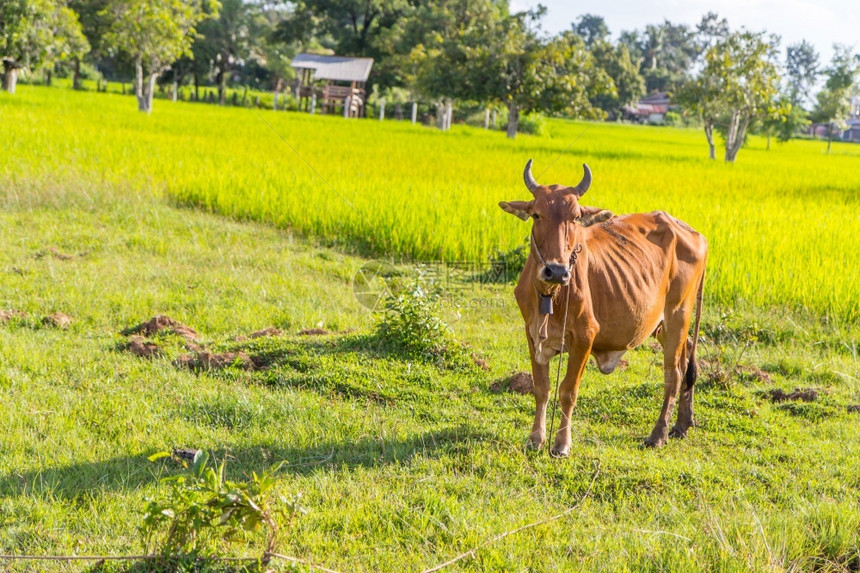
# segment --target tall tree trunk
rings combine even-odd
[[[46,69],[45,85],[49,87],[52,85],[52,73],[50,69]]]
[[[226,105],[226,85],[227,75],[226,71],[223,66],[223,62],[221,67],[219,67],[218,82],[219,105],[224,106]]]
[[[3,62],[4,71],[3,82],[3,90],[11,94],[14,94],[16,89],[17,81],[18,68],[16,64],[5,59]]]
[[[153,94],[155,87],[155,82],[157,74],[149,72],[145,75],[142,63],[141,58],[137,57],[135,63],[136,72],[135,85],[135,95],[138,102],[138,108],[140,112],[150,113],[152,109]]]
[[[200,97],[199,96],[199,75],[196,71],[194,74],[194,87],[195,101],[199,101]]]
[[[73,87],[76,91],[81,89],[81,83],[80,62],[80,58],[75,58],[74,61]]]
[[[749,118],[743,116],[739,111],[733,112],[728,134],[726,144],[726,149],[725,162],[734,162],[739,151],[743,143],[745,132],[749,123]]]
[[[506,132],[506,136],[511,139],[515,139],[517,134],[520,110],[516,102],[512,99],[508,105],[509,114]]]
[[[709,157],[711,160],[715,160],[715,146],[713,138],[713,122],[709,121],[705,121],[704,129],[707,141],[709,145]]]

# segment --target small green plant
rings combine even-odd
[[[183,461],[186,471],[161,479],[169,487],[161,499],[149,499],[140,531],[146,552],[170,558],[217,556],[219,541],[235,541],[247,534],[266,530],[266,547],[260,562],[265,564],[277,547],[279,528],[275,517],[279,515],[288,525],[296,515],[306,512],[299,504],[299,495],[289,500],[279,495],[274,506],[270,500],[276,481],[273,475],[278,466],[260,475],[252,473],[250,481],[238,482],[225,480],[226,460],[222,461],[217,470],[209,466],[209,454],[198,450],[190,467]],[[166,451],[150,456],[151,462],[170,455]]]
[[[439,355],[452,341],[450,330],[439,315],[441,303],[439,294],[419,279],[396,289],[386,297],[381,317],[377,325],[377,334],[384,345],[394,350],[415,355]]]

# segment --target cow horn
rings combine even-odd
[[[591,184],[592,178],[592,174],[587,164],[583,164],[584,172],[583,178],[577,186],[573,188],[573,192],[580,197],[584,195],[589,188]]]
[[[526,186],[533,195],[536,191],[540,186],[534,178],[531,171],[532,163],[532,159],[529,159],[525,167],[523,176],[524,180]]]

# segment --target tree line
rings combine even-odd
[[[812,45],[805,41],[787,46],[783,57],[778,36],[731,26],[715,13],[705,14],[695,26],[665,21],[622,33],[615,40],[601,15],[583,14],[563,32],[552,35],[542,30],[545,8],[513,13],[507,0],[158,0],[4,0],[0,5],[0,55],[3,65],[3,89],[13,92],[20,70],[42,71],[49,82],[52,72],[72,75],[77,89],[83,75],[132,78],[140,111],[150,112],[157,81],[178,85],[217,86],[219,102],[225,105],[227,86],[238,84],[279,92],[295,80],[289,61],[299,51],[375,58],[371,82],[376,94],[389,99],[425,99],[444,107],[453,104],[491,106],[507,113],[507,136],[516,137],[523,114],[539,113],[589,119],[624,119],[643,94],[665,91],[686,120],[702,125],[712,158],[716,158],[715,132],[723,135],[726,161],[734,161],[750,129],[785,140],[803,131],[811,121],[827,123],[830,136],[852,116],[851,97],[857,93],[860,57],[846,46],[836,46],[833,60],[826,66]],[[812,94],[823,78],[823,88]]]

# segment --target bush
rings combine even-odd
[[[170,487],[162,499],[149,499],[144,512],[144,520],[140,530],[146,552],[174,560],[199,556],[208,551],[208,555],[217,556],[217,540],[232,541],[242,538],[243,532],[254,533],[266,530],[266,548],[260,561],[265,564],[277,547],[278,526],[274,516],[280,515],[289,523],[294,516],[305,511],[298,504],[298,497],[288,500],[280,496],[278,505],[273,507],[269,499],[276,482],[272,474],[278,467],[259,476],[254,472],[249,482],[234,482],[225,479],[225,460],[216,470],[208,466],[209,456],[205,451],[197,451],[190,470],[184,460],[185,472],[162,479]],[[166,451],[150,456],[151,461],[170,456]]]
[[[452,340],[450,330],[439,316],[441,307],[439,295],[419,280],[400,288],[395,288],[395,292],[386,298],[381,318],[377,325],[377,335],[387,348],[411,355],[437,355],[443,352]]]

